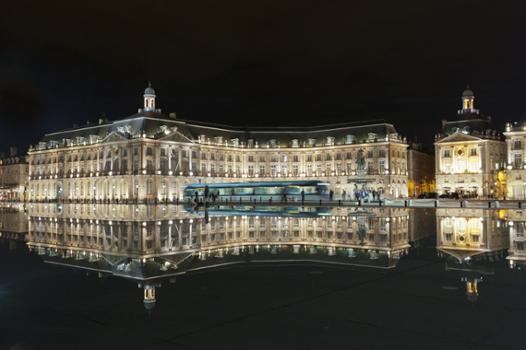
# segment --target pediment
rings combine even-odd
[[[451,142],[466,142],[480,141],[484,140],[478,137],[467,134],[457,132],[457,133],[452,134],[436,142],[436,144]]]
[[[442,247],[437,249],[440,250],[440,251],[455,258],[459,261],[463,261],[474,256],[482,254],[487,252],[487,250],[480,249],[478,250],[465,250],[452,248]]]
[[[116,142],[128,140],[126,137],[114,131],[113,131],[107,135],[101,142],[104,143],[112,142]]]
[[[167,141],[181,142],[188,143],[194,143],[193,141],[177,130],[172,129],[169,133],[158,138],[160,139],[158,140]]]

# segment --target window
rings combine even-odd
[[[443,155],[444,158],[449,158],[451,157],[451,153],[450,150],[444,150]]]
[[[313,155],[307,155],[307,162],[312,162],[312,158],[313,160],[312,156]]]
[[[372,158],[373,156],[373,151],[372,150],[368,150],[367,152],[367,156],[368,158]]]
[[[477,149],[475,148],[471,148],[470,151],[470,156],[477,156]]]
[[[515,154],[514,157],[514,165],[516,169],[518,169],[522,168],[522,155],[520,154]]]
[[[265,174],[265,167],[264,165],[260,165],[259,168],[259,175],[262,176]]]
[[[520,140],[514,140],[513,145],[513,150],[521,150],[522,148],[522,141]]]

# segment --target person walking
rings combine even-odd
[[[204,191],[204,195],[205,201],[208,201],[209,197],[209,189],[208,185],[206,185]]]
[[[301,199],[302,205],[304,204],[305,196],[305,192],[302,188],[301,193]]]

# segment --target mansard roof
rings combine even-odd
[[[436,139],[438,140],[447,136],[459,133],[467,134],[482,139],[490,139],[501,140],[501,133],[494,129],[491,123],[491,118],[477,114],[471,118],[465,118],[458,120],[454,120],[448,121],[444,120],[442,124],[443,128],[441,133],[437,135]]]
[[[165,138],[170,133],[175,132],[187,141],[196,140],[203,137],[213,141],[217,138],[222,138],[224,142],[236,139],[241,143],[247,143],[249,139],[262,145],[274,139],[277,145],[289,145],[292,140],[297,140],[300,144],[314,138],[314,144],[325,143],[326,137],[334,137],[334,144],[348,143],[349,136],[355,142],[362,142],[374,140],[382,140],[387,138],[402,141],[394,126],[382,120],[374,120],[362,122],[353,122],[315,126],[287,127],[239,127],[180,119],[162,114],[158,111],[150,112],[141,110],[137,113],[119,120],[112,121],[100,120],[98,124],[89,124],[71,129],[46,134],[43,139],[43,143],[55,142],[60,144],[65,142],[64,140],[88,139],[94,136],[100,141],[114,133],[130,139],[144,135],[150,138],[158,139]]]

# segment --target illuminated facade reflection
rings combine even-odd
[[[171,279],[189,272],[231,264],[293,262],[312,262],[336,265],[381,268],[394,268],[401,257],[405,255],[410,247],[410,209],[394,208],[350,209],[307,208],[304,212],[298,207],[265,207],[255,211],[245,207],[220,207],[204,212],[194,212],[189,208],[178,206],[84,205],[62,205],[35,204],[28,207],[28,218],[29,226],[27,238],[28,247],[42,256],[47,263],[69,266],[136,281],[143,290],[145,307],[150,308],[156,303],[155,290],[163,279]]]
[[[437,248],[439,256],[446,257],[446,270],[458,272],[461,280],[466,286],[466,293],[468,300],[473,301],[477,300],[479,292],[479,283],[483,281],[485,276],[494,274],[494,269],[492,263],[504,259],[505,251],[508,247],[508,226],[505,218],[506,212],[480,209],[465,208],[461,209],[456,208],[436,209],[437,234]]]

